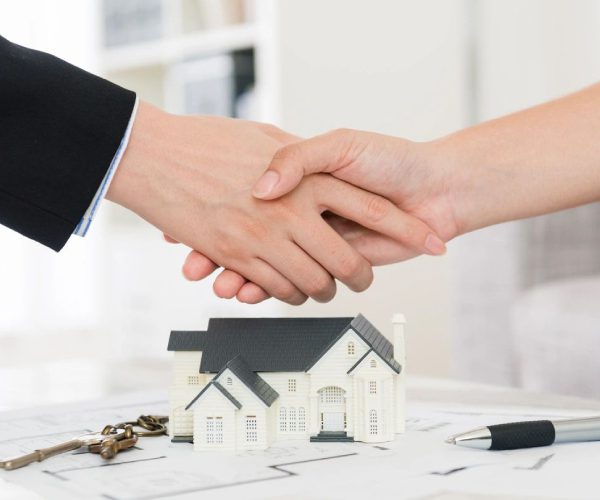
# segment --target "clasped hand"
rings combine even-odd
[[[129,146],[109,192],[109,197],[137,213],[162,231],[168,241],[182,243],[194,249],[184,264],[184,275],[191,280],[202,279],[220,266],[224,269],[215,282],[214,291],[221,297],[237,297],[241,302],[255,303],[272,296],[291,304],[301,304],[309,297],[321,302],[331,300],[336,291],[336,279],[355,291],[364,291],[373,282],[372,265],[382,263],[382,257],[392,247],[395,259],[423,253],[438,255],[444,253],[444,244],[426,222],[402,210],[386,198],[337,176],[317,173],[293,180],[277,199],[263,200],[253,195],[254,185],[269,164],[283,161],[282,148],[294,145],[299,139],[273,126],[218,117],[186,117],[169,115],[144,103],[139,109]],[[295,156],[297,150],[284,150],[284,155]]]

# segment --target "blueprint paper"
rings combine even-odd
[[[410,403],[407,420],[407,432],[392,442],[378,445],[358,443],[310,443],[303,441],[280,441],[268,450],[236,453],[214,452],[193,452],[191,444],[173,443],[166,437],[140,439],[136,448],[119,454],[114,460],[106,462],[96,455],[76,452],[37,463],[16,471],[0,471],[0,498],[31,500],[41,498],[65,500],[87,498],[130,500],[173,498],[240,499],[319,499],[380,498],[441,500],[456,498],[488,499],[545,498],[598,498],[597,472],[600,468],[600,443],[573,444],[523,450],[492,452],[463,448],[443,443],[449,435],[484,425],[517,420],[588,415],[581,412],[558,410],[554,412],[505,408],[501,409]],[[50,445],[89,430],[100,430],[105,424],[134,419],[140,414],[165,414],[168,406],[166,395],[145,393],[106,401],[0,414],[0,456],[5,457]]]

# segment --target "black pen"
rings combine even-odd
[[[546,446],[558,443],[600,441],[600,417],[550,421],[546,420],[517,422],[489,426],[456,435],[446,439],[447,443],[474,448],[490,450],[506,450]]]

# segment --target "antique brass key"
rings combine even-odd
[[[0,469],[9,470],[17,469],[35,462],[39,462],[54,456],[87,447],[87,451],[98,454],[105,459],[111,459],[120,451],[132,448],[137,442],[139,436],[159,436],[167,434],[167,427],[168,417],[142,415],[136,421],[124,422],[114,425],[108,425],[100,432],[86,434],[65,442],[48,448],[40,449],[24,455],[6,460],[0,462]],[[143,430],[134,431],[134,427],[138,427]]]
[[[115,441],[119,441],[126,438],[127,429],[111,430],[107,433],[107,427],[103,431],[94,433],[88,433],[57,445],[37,450],[27,454],[2,461],[0,461],[0,469],[13,470],[26,466],[34,462],[40,462],[54,456],[76,450],[87,446],[92,451],[93,447],[98,447],[99,453],[104,442],[108,440]],[[131,429],[129,432],[130,437],[136,438],[131,434]]]

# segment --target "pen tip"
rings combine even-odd
[[[445,442],[449,444],[456,444],[456,439],[454,437],[450,437],[446,439]]]

